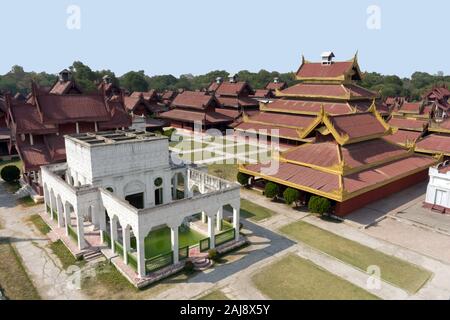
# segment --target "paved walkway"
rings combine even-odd
[[[4,187],[4,183],[0,181],[0,216],[5,228],[0,230],[0,237],[9,237],[12,243],[15,247],[22,258],[24,266],[41,297],[44,299],[86,299],[82,292],[74,287],[71,275],[64,271],[59,260],[47,246],[49,242],[48,238],[44,236],[31,224],[26,222],[26,219],[33,214],[38,213],[44,210],[43,204],[28,208],[16,206],[15,197],[6,191]]]

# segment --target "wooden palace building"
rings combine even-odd
[[[271,172],[267,170],[268,164],[252,164],[240,166],[239,171],[253,177],[252,182],[261,178],[265,181],[272,181],[283,187],[290,187],[301,191],[302,197],[305,201],[312,195],[317,195],[330,199],[334,204],[334,214],[338,216],[344,216],[361,207],[371,202],[385,197],[426,179],[428,175],[428,168],[437,163],[437,159],[433,157],[414,153],[413,149],[407,149],[382,138],[391,135],[391,128],[382,117],[373,104],[371,108],[365,112],[337,114],[331,114],[323,107],[319,107],[318,115],[310,115],[311,119],[308,125],[309,136],[315,137],[311,142],[292,148],[272,160],[278,162],[278,169]],[[333,110],[332,106],[328,105],[328,111]],[[275,164],[268,165],[273,168]]]
[[[64,70],[59,74],[58,79],[50,89],[41,88],[33,82],[31,93],[26,101],[6,95],[5,100],[7,114],[6,121],[11,133],[11,141],[15,146],[20,157],[23,162],[23,178],[33,189],[37,194],[42,195],[42,187],[40,183],[40,167],[48,164],[64,162],[66,158],[64,135],[69,134],[88,132],[97,132],[107,130],[128,128],[131,124],[131,118],[126,111],[122,100],[107,98],[104,91],[87,94],[83,93],[72,78],[70,71]]]
[[[366,112],[374,103],[379,112],[384,116],[388,116],[388,109],[379,98],[378,94],[358,86],[357,82],[361,80],[363,76],[358,65],[357,56],[348,61],[333,61],[334,53],[326,52],[322,54],[322,62],[310,62],[302,58],[302,63],[296,74],[297,84],[288,87],[283,83],[275,83],[267,85],[275,90],[276,100],[260,103],[260,112],[253,114],[244,115],[242,122],[235,126],[235,130],[239,132],[260,132],[260,135],[277,136],[281,143],[292,144],[299,144],[312,141],[314,137],[311,130],[315,123],[316,119],[322,108],[330,115],[339,115]],[[270,133],[271,129],[277,129],[278,133]],[[270,130],[266,134],[264,130]]]

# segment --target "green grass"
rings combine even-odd
[[[5,166],[9,165],[13,165],[17,166],[20,170],[22,170],[23,162],[20,160],[9,160],[7,161],[0,161],[0,171]]]
[[[28,221],[32,222],[37,229],[43,234],[45,235],[49,233],[51,230],[50,228],[38,214],[34,214],[28,218]]]
[[[249,219],[255,221],[260,221],[269,218],[275,214],[272,210],[265,208],[245,199],[241,199],[240,215],[242,218]]]
[[[231,300],[220,290],[216,290],[199,298],[198,300]]]
[[[15,300],[38,300],[40,297],[29,276],[23,265],[22,260],[17,252],[9,241],[9,238],[0,238],[0,286],[8,299]]]
[[[25,207],[30,207],[38,205],[38,203],[34,202],[34,200],[30,197],[32,196],[26,196],[21,198],[20,198],[16,200],[17,204],[21,205]]]
[[[66,269],[70,266],[74,265],[78,265],[79,266],[83,264],[83,261],[80,261],[76,259],[75,258],[67,248],[61,240],[57,240],[57,241],[50,244],[49,247],[56,256],[57,256],[61,263],[64,269]]]
[[[145,254],[147,259],[158,255],[166,253],[171,251],[171,237],[170,228],[165,227],[150,232],[148,236],[145,239]],[[193,245],[199,243],[200,240],[205,238],[206,236],[199,233],[195,231],[190,229],[183,231],[180,228],[179,233],[179,248]],[[135,238],[132,238],[131,246],[135,249]]]
[[[210,174],[226,180],[232,181],[236,181],[237,177],[238,169],[237,165],[233,164],[211,164],[209,165],[208,166],[208,173]]]
[[[332,274],[309,261],[293,255],[290,255],[266,267],[252,277],[255,287],[268,297],[275,300],[372,300],[379,298],[345,280]]]
[[[344,238],[304,222],[300,221],[288,225],[280,229],[282,233],[296,240],[304,243],[316,249],[326,253],[361,270],[366,271],[368,267],[374,265],[379,267],[381,271],[381,278],[390,283],[411,293],[417,292],[427,281],[432,276],[431,272],[413,264],[365,246],[353,241]]]

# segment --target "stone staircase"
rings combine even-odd
[[[86,250],[87,251],[83,253],[83,259],[88,262],[91,262],[96,261],[104,257],[101,251],[100,252],[100,248],[94,248]]]
[[[191,258],[192,263],[193,261],[194,268],[195,270],[202,271],[207,269],[213,265],[213,263],[209,258],[205,257],[198,257],[194,258]]]

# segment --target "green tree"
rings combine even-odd
[[[272,199],[276,197],[279,193],[279,186],[275,183],[269,181],[269,182],[266,183],[264,193],[267,198],[271,198]]]
[[[241,185],[246,186],[248,185],[250,177],[249,175],[241,172],[238,172],[237,175],[237,180]]]
[[[308,203],[308,207],[309,211],[313,213],[317,213],[322,215],[329,212],[331,208],[331,203],[329,199],[318,196],[312,196],[309,201]]]
[[[6,182],[12,182],[16,181],[20,179],[20,169],[16,166],[12,165],[8,165],[4,167],[3,167],[0,173],[1,178]]]
[[[145,74],[143,70],[139,71],[131,71],[126,73],[121,77],[120,78],[120,82],[122,86],[126,89],[131,92],[135,91],[139,91],[143,92],[148,91],[149,87],[149,83],[147,82]]]
[[[283,197],[286,203],[286,204],[291,205],[299,200],[300,196],[300,192],[296,189],[290,188],[286,188],[284,192],[283,193]]]

